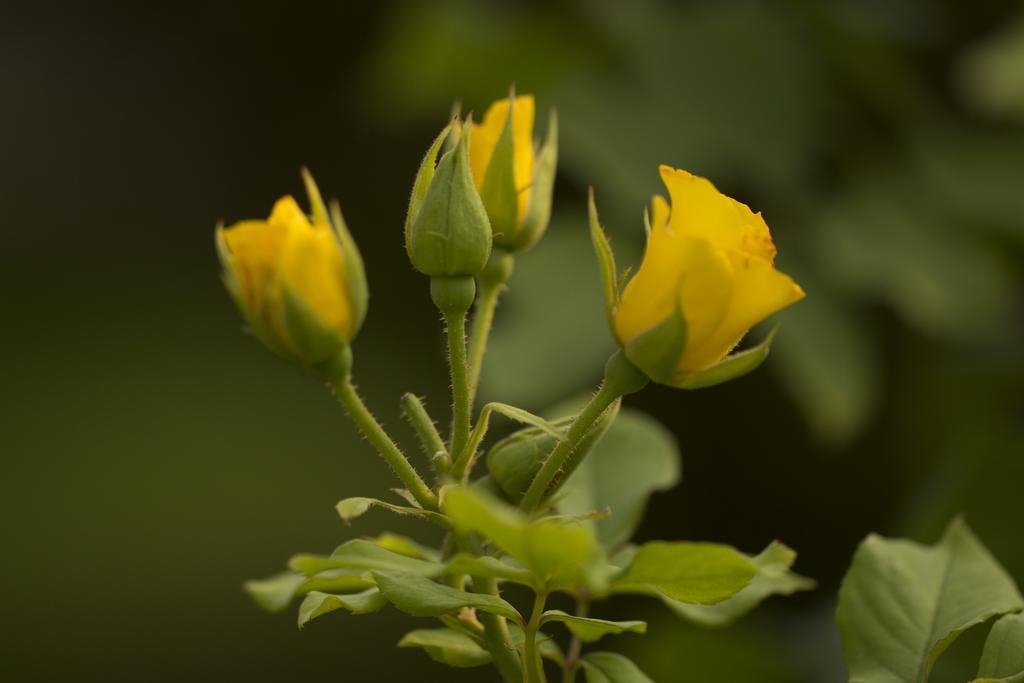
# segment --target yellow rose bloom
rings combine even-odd
[[[611,309],[613,332],[629,358],[643,370],[647,358],[631,358],[633,348],[637,355],[657,356],[657,363],[670,377],[651,377],[671,384],[713,367],[725,358],[753,325],[804,297],[804,291],[789,277],[774,268],[776,250],[764,219],[744,204],[720,193],[709,180],[663,165],[659,171],[672,203],[657,195],[653,200],[647,245],[641,266]],[[674,333],[664,333],[640,352],[645,334],[649,340],[681,318]],[[677,348],[666,348],[669,339],[675,339]],[[672,363],[666,368],[666,356]]]
[[[535,150],[533,136],[535,117],[535,102],[532,94],[501,99],[491,104],[480,122],[472,124],[472,140],[470,146],[470,162],[473,181],[480,194],[490,220],[495,244],[510,251],[524,250],[535,243],[543,233],[549,220],[557,154],[557,124],[553,114],[550,120],[547,139],[541,148]]]
[[[218,242],[226,284],[254,333],[275,352],[308,367],[327,360],[354,337],[365,313],[365,284],[361,261],[346,231],[330,224],[317,192],[314,198],[315,218],[311,221],[290,195],[278,200],[267,220],[246,220],[218,230]]]

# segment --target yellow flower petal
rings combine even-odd
[[[290,288],[320,321],[324,326],[337,331],[345,338],[351,337],[352,314],[342,256],[335,237],[327,226],[320,225],[292,232],[283,248],[278,273],[280,285]]]
[[[529,189],[532,182],[534,159],[534,153],[532,136],[535,114],[535,102],[532,95],[517,96],[514,101],[512,126],[514,157],[513,163],[515,182],[518,193],[520,221],[525,216],[529,198]],[[487,168],[497,142],[506,124],[509,113],[509,98],[495,102],[489,107],[480,123],[473,123],[470,151],[470,162],[474,183],[479,191],[482,187]]]
[[[803,298],[805,293],[789,276],[776,270],[769,261],[732,249],[727,254],[733,276],[732,292],[727,311],[713,333],[701,341],[691,338],[680,365],[681,372],[692,372],[706,368],[718,362],[735,347],[750,328],[771,315]]]
[[[720,249],[736,249],[772,262],[776,252],[768,227],[759,213],[755,214],[748,206],[719,192],[709,180],[663,164],[659,169],[663,181],[670,194],[672,206],[669,226],[671,230],[706,239]]]

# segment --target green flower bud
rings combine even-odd
[[[544,460],[556,444],[555,437],[535,427],[528,427],[517,431],[495,444],[487,453],[486,460],[490,478],[501,490],[510,502],[517,503],[521,500]],[[556,487],[566,479],[605,433],[618,414],[620,402],[616,401],[601,417],[579,443],[563,471],[554,483]],[[559,429],[567,430],[574,418],[570,416],[553,422]]]
[[[464,126],[456,120],[443,130],[426,154],[415,179],[405,226],[406,249],[414,268],[429,276],[473,276],[480,272],[487,262],[491,248],[491,230],[487,215],[472,179],[469,159],[470,125]],[[435,162],[442,147],[452,135],[456,143]]]

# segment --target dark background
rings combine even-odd
[[[407,441],[396,407],[400,392],[414,390],[444,419],[446,382],[439,326],[423,278],[410,269],[402,247],[401,224],[416,165],[456,99],[479,113],[513,83],[559,113],[562,144],[554,221],[545,241],[518,262],[485,371],[485,395],[536,410],[593,386],[611,344],[600,309],[597,270],[586,236],[583,206],[591,183],[622,262],[634,261],[642,244],[642,206],[659,187],[656,164],[667,163],[712,177],[721,189],[763,211],[780,247],[779,265],[804,285],[809,298],[788,313],[768,366],[742,381],[692,394],[652,386],[628,402],[653,413],[678,435],[684,463],[683,484],[654,498],[641,538],[722,540],[754,553],[775,537],[800,551],[797,570],[820,581],[817,592],[771,602],[736,626],[711,633],[680,623],[650,602],[614,602],[602,614],[647,617],[651,633],[604,644],[630,654],[658,681],[836,682],[844,678],[832,613],[835,591],[858,540],[872,531],[930,541],[960,511],[1018,581],[1024,581],[1021,492],[1024,481],[1022,273],[1024,232],[1024,9],[1010,1],[618,3],[580,0],[566,3],[404,2],[251,4],[181,3],[5,5],[0,16],[0,247],[3,472],[1,669],[23,680],[480,680],[491,671],[452,672],[394,644],[415,622],[390,609],[373,616],[330,615],[298,633],[293,616],[262,615],[241,591],[241,581],[274,573],[297,550],[325,552],[343,540],[389,527],[427,539],[431,530],[375,512],[346,530],[331,507],[344,496],[379,495],[391,484],[386,468],[356,436],[325,391],[248,340],[218,280],[212,235],[217,221],[264,216],[278,195],[301,192],[298,168],[309,165],[325,193],[339,198],[367,263],[372,299],[367,325],[355,345],[357,378],[374,410]],[[983,630],[953,648],[932,680],[961,681],[972,675]]]

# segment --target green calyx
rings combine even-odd
[[[477,275],[484,267],[491,251],[491,229],[486,211],[472,180],[468,150],[471,126],[453,122],[437,138],[425,157],[415,180],[406,222],[406,249],[414,268],[429,276]],[[442,154],[435,168],[434,161],[446,140],[453,135],[459,136],[455,146]]]

